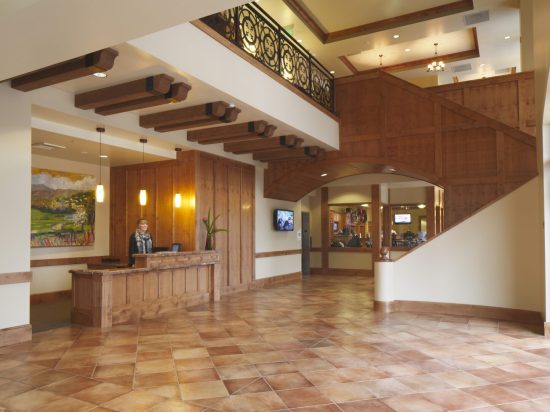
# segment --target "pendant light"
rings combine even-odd
[[[147,203],[147,191],[144,189],[140,189],[139,194],[139,204],[144,207]],[[147,139],[143,138],[140,138],[140,142],[142,143],[142,168],[141,173],[143,173],[144,157],[144,146],[146,142],[147,144]]]
[[[98,203],[103,203],[105,195],[104,187],[102,184],[102,178],[101,180],[102,174],[102,134],[105,132],[105,128],[101,127],[97,127],[96,130],[99,134],[99,183],[96,187],[95,194],[97,204]]]
[[[435,71],[444,71],[445,65],[442,60],[438,61],[437,62],[438,56],[437,49],[438,43],[434,43],[435,55],[434,60],[432,63],[428,64],[427,69],[428,72]]]
[[[379,68],[382,69],[383,65],[382,60],[383,54],[379,54]]]

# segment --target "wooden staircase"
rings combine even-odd
[[[408,176],[432,183],[445,189],[444,211],[446,228],[458,223],[479,209],[513,190],[537,175],[535,136],[527,133],[534,130],[534,96],[532,74],[521,74],[513,80],[510,76],[424,90],[379,70],[361,75],[338,79],[336,85],[336,110],[340,118],[340,150],[328,152],[323,160],[284,161],[270,162],[265,175],[264,195],[269,198],[296,201],[311,191],[333,180],[348,176],[366,173],[394,173]],[[325,178],[320,173],[329,173]]]

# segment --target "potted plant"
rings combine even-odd
[[[211,210],[209,207],[207,217],[202,217],[202,222],[204,223],[206,231],[206,235],[205,250],[212,250],[213,248],[212,240],[215,233],[224,231],[227,232],[227,229],[221,228],[217,228],[215,225],[216,220],[218,219],[220,215],[216,215],[212,220],[211,215]]]

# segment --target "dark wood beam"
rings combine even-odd
[[[271,151],[259,152],[253,154],[253,159],[258,161],[267,162],[271,161],[294,160],[315,159],[319,159],[323,158],[325,153],[324,150],[316,146],[310,146],[302,148],[285,148]]]
[[[95,108],[95,112],[102,115],[110,115],[118,113],[151,107],[171,103],[175,103],[183,101],[186,99],[191,86],[184,83],[175,83],[170,86],[169,92],[164,95],[152,96],[130,101],[102,107]]]
[[[224,143],[224,151],[236,154],[243,154],[264,151],[277,150],[283,148],[298,148],[304,140],[293,135],[285,135],[287,136],[270,137],[270,138],[228,143]]]
[[[230,123],[236,120],[241,110],[235,107],[227,107],[225,110],[224,115],[219,117],[213,117],[195,120],[171,125],[161,126],[155,127],[154,130],[160,132],[168,132],[172,131],[189,129],[194,128],[221,123]]]
[[[160,75],[151,76],[141,79],[80,94],[75,95],[75,106],[82,109],[88,109],[102,107],[140,99],[152,96],[163,96],[170,91],[170,86],[174,79],[166,74],[158,74]]]
[[[118,56],[118,51],[108,48],[82,56],[16,77],[11,80],[11,87],[21,91],[29,91],[66,81],[86,76],[95,73],[108,71],[113,67],[115,58]]]
[[[190,141],[197,142],[201,144],[212,144],[225,142],[238,141],[250,139],[272,137],[266,133],[269,125],[264,121],[256,121],[254,122],[243,123],[232,125],[204,129],[188,132],[187,139]],[[272,127],[269,131],[274,131]]]

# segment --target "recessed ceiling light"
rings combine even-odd
[[[98,78],[105,78],[107,77],[107,73],[103,72],[95,72],[97,73],[93,73],[93,77],[94,76]]]
[[[412,50],[410,48],[406,48],[405,51],[405,52],[409,52]]]
[[[483,63],[479,65],[481,66],[479,67],[483,67],[486,65]]]
[[[360,205],[363,207],[368,207],[370,206],[366,203]]]
[[[302,43],[302,39],[298,39],[297,41],[298,43]]]
[[[330,74],[335,74],[335,72],[336,71],[332,70],[331,69]]]
[[[321,174],[321,177],[324,177],[328,175],[328,173],[324,172]]]
[[[511,36],[510,35],[506,35],[505,37],[504,35],[504,39],[507,40],[511,38]]]
[[[419,204],[416,206],[420,209],[422,209],[426,208],[426,205],[425,204]]]
[[[108,155],[105,155],[103,154],[98,157],[102,158],[108,158]]]
[[[395,34],[392,36],[394,39],[397,39],[401,36],[399,34]]]
[[[394,172],[397,170],[395,168],[391,168],[391,167],[386,170],[389,172]]]

